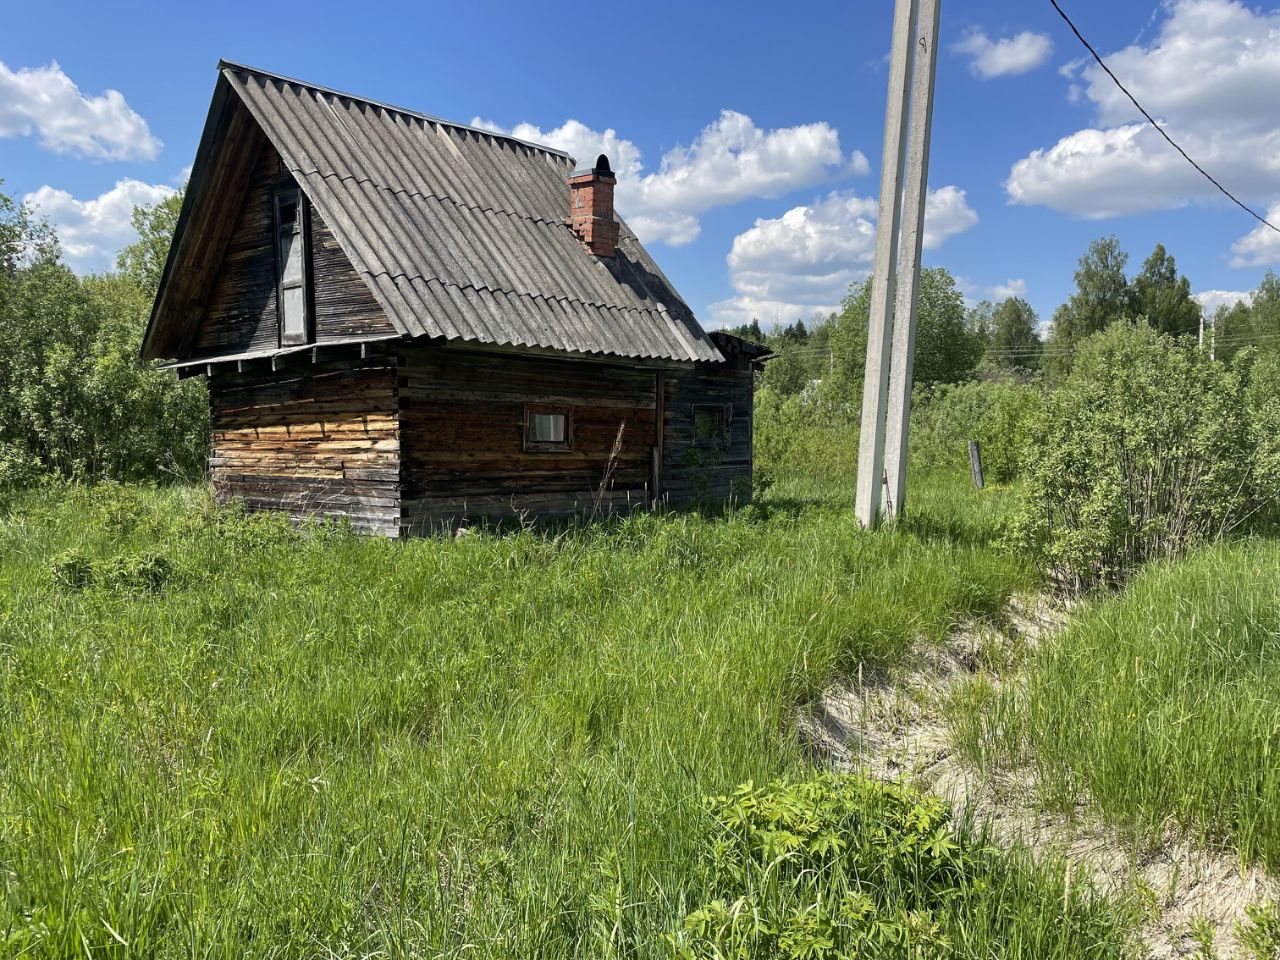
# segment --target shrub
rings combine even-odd
[[[301,541],[301,535],[286,514],[272,511],[246,512],[240,501],[234,501],[217,511],[215,520],[217,533],[220,539],[229,545],[233,551],[244,553],[275,547],[294,545]]]
[[[20,489],[43,477],[96,481],[191,480],[204,475],[209,437],[207,387],[196,379],[181,381],[170,371],[157,369],[141,360],[138,350],[151,308],[155,290],[128,272],[79,277],[61,262],[56,239],[48,228],[32,221],[30,212],[0,191],[0,490]],[[151,238],[158,249],[168,249],[168,234]]]
[[[73,549],[62,552],[55,556],[51,563],[51,575],[54,582],[65,589],[76,591],[84,589],[93,582],[93,560],[82,551]]]
[[[1246,908],[1247,922],[1238,926],[1238,938],[1241,944],[1255,960],[1272,960],[1280,956],[1280,903],[1272,902],[1252,905]]]
[[[174,565],[166,556],[154,551],[145,551],[138,553],[123,553],[95,560],[82,550],[72,549],[59,554],[52,560],[51,571],[53,581],[66,590],[81,591],[93,587],[107,592],[128,594],[153,593],[162,589],[174,576]]]
[[[680,958],[745,957],[806,958],[878,957],[893,960],[921,957],[973,955],[978,943],[982,955],[1070,955],[1063,942],[1084,935],[1101,957],[1115,949],[1105,924],[1090,916],[1092,905],[1047,871],[1039,874],[958,831],[945,801],[904,784],[882,782],[867,776],[825,774],[803,781],[780,781],[762,789],[748,784],[707,804],[716,829],[711,847],[718,897],[686,915],[683,930],[672,938]]]
[[[757,392],[753,419],[755,470],[770,482],[784,477],[823,480],[847,478],[856,476],[857,424],[814,399],[801,396],[784,396],[766,386]]]
[[[1158,556],[1177,554],[1195,544],[1224,536],[1254,515],[1265,501],[1247,399],[1248,372],[1242,363],[1228,369],[1191,345],[1162,336],[1146,325],[1121,322],[1083,342],[1071,374],[1031,418],[1026,433],[1027,485],[1011,531],[1048,566],[1078,588],[1117,581],[1139,564]],[[1270,411],[1259,403],[1256,417],[1265,420]]]
[[[94,583],[102,589],[118,593],[152,593],[160,590],[172,579],[174,572],[173,563],[165,556],[152,550],[139,553],[128,553],[116,555],[97,562],[93,565]]]
[[[1273,523],[1280,521],[1280,354],[1272,352],[1258,357],[1256,363],[1249,357],[1243,358],[1238,362],[1249,367],[1249,379],[1246,400],[1251,439],[1254,449],[1255,482],[1262,513],[1260,519]]]
[[[1023,452],[1030,441],[1031,424],[1044,401],[1043,391],[1037,386],[1006,380],[978,381],[918,390],[913,402],[910,448],[913,462],[921,467],[954,469],[966,467],[968,441],[976,440],[980,443],[985,476],[990,481],[1005,483],[1018,479],[1025,460]]]

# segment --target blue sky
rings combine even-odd
[[[180,183],[197,146],[220,56],[463,122],[475,121],[548,141],[588,161],[603,147],[620,173],[618,206],[706,325],[807,317],[837,303],[843,289],[870,269],[892,3],[863,1],[807,3],[312,3],[305,5],[224,2],[216,8],[168,4],[21,4],[9,10],[0,44],[0,172],[6,192],[28,198],[62,228],[69,261],[80,270],[104,267],[125,241],[131,203],[156,199]],[[1200,293],[1250,291],[1280,255],[1280,244],[1193,174],[1092,67],[1047,2],[953,1],[944,5],[926,262],[949,267],[972,299],[1022,292],[1045,318],[1070,292],[1076,259],[1093,237],[1115,232],[1137,266],[1157,241],[1165,243]],[[1280,16],[1275,1],[1252,7],[1230,0],[1065,0],[1064,5],[1121,76],[1185,147],[1246,200],[1265,212],[1280,204]]]

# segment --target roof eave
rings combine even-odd
[[[233,92],[230,85],[220,72],[211,101],[194,162],[184,188],[183,203],[178,217],[140,349],[142,360],[159,359],[153,351],[157,319],[163,309],[170,279],[181,248],[192,213],[195,195],[190,186],[201,182],[210,163],[213,144],[217,129],[223,121],[224,111]]]

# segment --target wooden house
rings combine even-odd
[[[212,412],[211,475],[218,498],[240,498],[249,508],[348,518],[357,529],[392,536],[489,519],[608,511],[664,503],[678,506],[748,497],[752,470],[752,383],[764,349],[731,336],[705,331],[613,208],[614,177],[604,156],[584,171],[562,152],[223,61],[142,352],[185,375],[207,375]]]

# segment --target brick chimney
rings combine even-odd
[[[614,189],[616,181],[607,157],[601,154],[591,170],[575,171],[568,179],[570,190],[570,215],[567,221],[573,231],[592,254],[601,257],[611,257],[615,253],[619,237],[619,224],[614,215]]]

